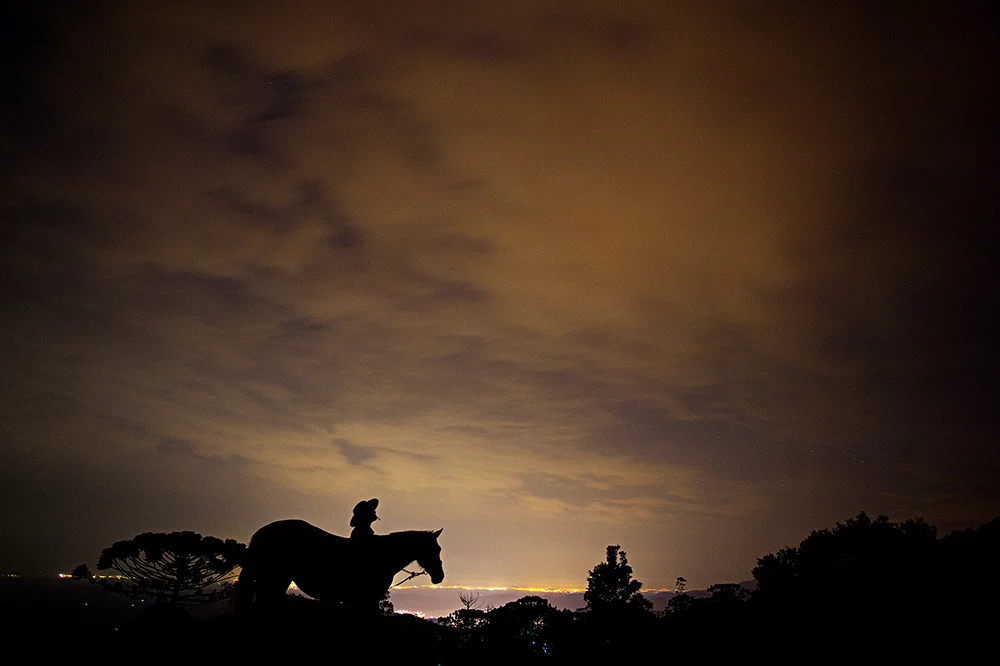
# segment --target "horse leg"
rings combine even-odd
[[[235,583],[233,596],[231,604],[231,609],[235,616],[239,618],[246,616],[250,609],[255,593],[256,581],[248,576],[246,577],[241,576],[239,580]]]
[[[291,582],[291,578],[283,577],[266,577],[264,578],[258,578],[256,586],[256,605],[262,608],[272,609],[278,605],[283,598]]]
[[[238,656],[258,658],[261,650],[269,650],[277,648],[287,630],[287,622],[282,616],[280,603],[287,588],[291,581],[282,582],[280,578],[259,575],[255,578],[248,580],[251,584],[244,592],[243,603],[243,613],[239,616],[239,642],[236,647]]]

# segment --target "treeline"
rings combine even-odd
[[[814,531],[799,544],[761,557],[753,571],[756,590],[730,583],[709,586],[707,596],[687,595],[679,578],[679,591],[661,612],[654,612],[619,545],[607,546],[605,559],[590,571],[583,610],[559,610],[539,596],[527,596],[494,609],[469,594],[459,599],[465,607],[435,622],[393,613],[387,601],[375,617],[345,607],[288,595],[279,612],[238,622],[230,612],[200,619],[183,610],[217,598],[205,586],[231,569],[243,546],[189,533],[143,535],[105,550],[100,566],[124,571],[147,566],[136,555],[152,551],[160,568],[140,571],[151,581],[133,590],[137,574],[118,591],[160,600],[151,609],[99,623],[86,603],[58,622],[55,608],[29,613],[0,598],[1,624],[22,643],[52,645],[44,638],[30,638],[36,632],[61,636],[61,645],[79,653],[153,655],[164,661],[200,663],[212,659],[260,659],[264,654],[299,655],[346,663],[460,664],[464,663],[567,664],[656,664],[682,661],[765,660],[771,663],[853,661],[966,663],[979,653],[994,654],[993,637],[998,626],[1000,519],[938,539],[936,528],[918,519],[898,523],[861,514],[831,528]],[[174,586],[157,585],[167,575]],[[81,565],[80,578],[90,577]]]
[[[695,597],[683,592],[671,598],[665,611],[654,614],[619,547],[609,545],[606,560],[595,567],[588,578],[587,607],[578,611],[557,610],[542,598],[529,596],[495,609],[477,609],[473,603],[439,621],[457,633],[456,653],[480,661],[528,663],[617,661],[622,659],[656,663],[672,658],[757,656],[781,662],[803,659],[867,658],[923,659],[988,645],[997,628],[1000,554],[1000,517],[974,529],[956,532],[939,539],[935,528],[919,519],[896,523],[883,516],[872,519],[863,512],[855,518],[812,533],[798,545],[761,557],[752,572],[758,586],[752,592],[736,583],[709,586],[709,596]]]

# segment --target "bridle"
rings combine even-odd
[[[409,575],[405,578],[397,583],[391,585],[389,589],[397,587],[410,580],[416,577],[423,575],[429,575],[425,569],[421,569],[421,571],[415,572],[411,572],[405,569],[401,571],[403,571]]]

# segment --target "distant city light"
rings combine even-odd
[[[587,588],[557,587],[541,586],[537,587],[505,586],[487,586],[475,587],[456,585],[404,585],[393,588],[397,590],[419,589],[438,590],[444,589],[465,590],[473,590],[493,592],[529,592],[539,594],[572,594],[585,592]],[[651,588],[643,587],[643,593],[673,592],[674,588]]]

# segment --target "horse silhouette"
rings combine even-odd
[[[235,603],[236,614],[241,614],[251,605],[261,608],[272,607],[281,600],[292,582],[307,595],[323,601],[340,601],[361,610],[374,611],[391,584],[394,575],[414,560],[426,570],[434,584],[441,583],[444,575],[437,538],[442,531],[407,531],[373,536],[362,539],[350,539],[331,534],[302,520],[282,520],[265,525],[252,536],[238,579]]]

